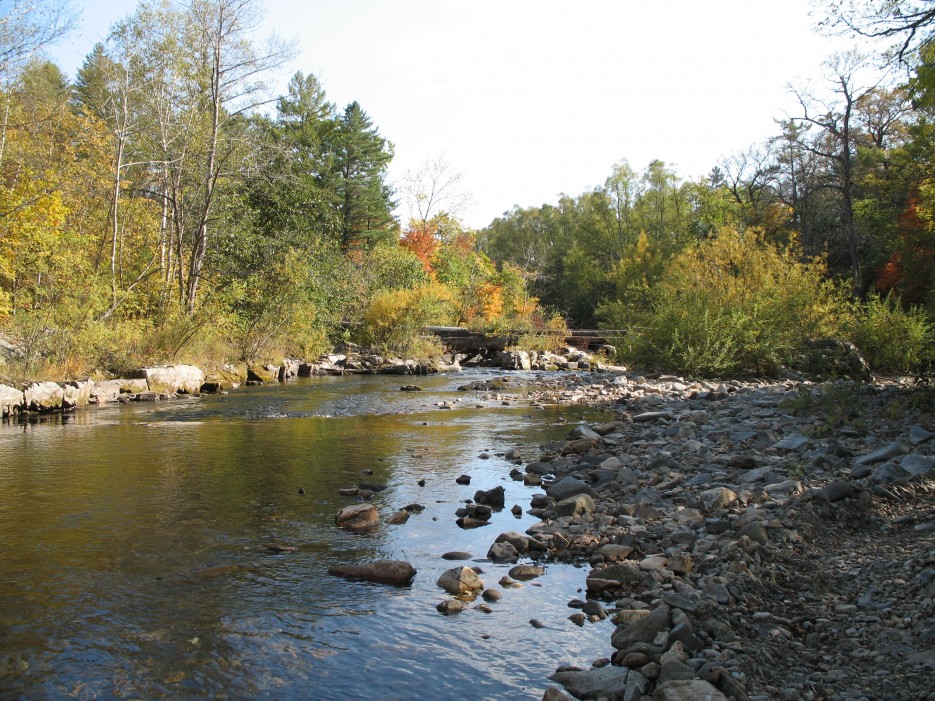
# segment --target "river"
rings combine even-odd
[[[466,550],[480,561],[499,532],[527,529],[536,519],[509,513],[514,503],[526,510],[534,490],[510,479],[503,452],[519,446],[528,462],[538,457],[540,444],[564,437],[575,420],[606,420],[596,409],[532,406],[456,390],[462,384],[501,375],[479,372],[417,379],[424,392],[400,392],[400,385],[413,378],[370,376],[306,379],[184,400],[99,407],[33,423],[0,425],[0,698],[61,698],[490,699],[540,699],[557,664],[587,665],[609,652],[609,622],[578,627],[567,620],[569,599],[583,597],[584,569],[550,563],[543,578],[506,591],[488,614],[472,608],[447,618],[434,609],[447,596],[435,583],[441,573],[457,564],[440,558],[445,551]],[[337,492],[362,482],[389,485],[372,499],[384,518],[414,501],[426,507],[403,525],[383,525],[375,535],[352,534],[335,528],[334,513],[354,500]],[[326,574],[328,566],[380,558],[406,559],[419,571],[410,589],[346,582]],[[481,529],[462,530],[455,523],[455,510],[477,490],[504,485],[508,506]],[[487,587],[494,587],[511,566],[476,561]],[[275,554],[267,546],[276,542],[297,550]],[[454,481],[461,473],[473,476],[469,487]],[[529,625],[531,617],[546,623],[543,630]]]

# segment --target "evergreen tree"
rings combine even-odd
[[[338,122],[333,138],[334,172],[331,182],[340,220],[341,245],[345,251],[364,245],[371,246],[382,239],[387,239],[395,233],[396,223],[391,213],[395,206],[392,189],[386,182],[387,168],[393,156],[393,145],[382,137],[370,118],[356,101],[348,105]]]

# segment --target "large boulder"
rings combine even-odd
[[[336,515],[335,520],[338,527],[347,530],[359,532],[369,532],[377,529],[379,525],[379,515],[375,506],[369,503],[359,503],[342,508]]]
[[[247,374],[246,376],[247,382],[256,383],[270,383],[277,380],[279,367],[271,365],[260,365],[256,364],[247,366]]]
[[[63,385],[63,408],[67,409],[79,407],[87,407],[91,402],[91,394],[95,383],[89,379],[82,381],[76,381],[68,382]]]
[[[204,380],[204,373],[201,369],[191,365],[173,365],[165,366],[144,367],[141,371],[150,391],[158,393],[170,393],[199,394]]]
[[[109,380],[104,382],[94,383],[89,392],[90,396],[89,399],[90,403],[98,404],[116,402],[121,393],[121,380]]]
[[[529,355],[526,351],[505,351],[500,354],[499,359],[501,368],[515,370],[531,370],[531,361]]]
[[[23,391],[9,386],[0,384],[0,417],[10,416],[21,411],[25,403]]]
[[[356,565],[346,565],[334,566],[328,569],[329,574],[353,581],[364,581],[397,586],[409,586],[412,582],[417,571],[411,564],[405,561],[393,560],[380,560]]]
[[[461,566],[450,569],[443,573],[437,581],[437,585],[449,593],[456,596],[463,595],[475,595],[481,592],[485,587],[483,580],[469,567],[465,566]]]
[[[48,411],[60,410],[63,406],[64,394],[64,390],[58,383],[52,382],[39,382],[30,384],[24,392],[24,403],[27,409],[31,411],[43,412]]]

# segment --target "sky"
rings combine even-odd
[[[515,206],[529,207],[556,203],[561,194],[576,196],[602,184],[617,163],[625,159],[639,172],[653,159],[663,160],[684,179],[701,177],[722,160],[778,133],[775,120],[793,114],[794,103],[788,89],[821,74],[823,60],[846,44],[816,33],[809,0],[466,0],[265,0],[266,18],[258,40],[272,32],[298,43],[298,57],[271,79],[280,93],[295,70],[318,75],[329,99],[341,108],[356,99],[396,150],[389,177],[396,184],[431,159],[443,158],[474,202],[459,214],[466,225],[480,229]],[[71,78],[95,43],[104,39],[112,23],[132,12],[133,4],[111,0],[72,0],[82,13],[79,29],[49,52]],[[410,214],[403,203],[397,214],[406,221]]]

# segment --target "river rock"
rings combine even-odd
[[[629,670],[624,667],[608,665],[607,666],[586,670],[577,670],[557,671],[549,676],[550,680],[563,685],[568,692],[577,699],[609,699],[618,698],[619,691],[625,686]]]
[[[172,365],[166,366],[143,367],[140,371],[146,381],[149,390],[158,393],[171,393],[199,394],[204,378],[204,373],[200,368],[190,365]]]
[[[597,445],[597,441],[590,438],[581,438],[583,439],[572,440],[567,442],[562,446],[561,451],[562,455],[578,455],[587,453]]]
[[[337,514],[335,520],[338,527],[348,530],[360,532],[366,532],[376,530],[379,525],[379,515],[375,506],[369,503],[361,503],[348,506],[341,509]]]
[[[459,560],[468,560],[472,557],[471,553],[463,551],[452,551],[442,554],[442,559],[454,561]]]
[[[569,434],[569,438],[574,439],[587,439],[596,442],[601,438],[600,434],[588,427],[583,425],[579,425],[572,429]]]
[[[514,567],[509,570],[509,576],[516,580],[525,581],[537,578],[545,573],[545,569],[543,567],[534,565],[522,564]]]
[[[484,583],[480,577],[470,567],[464,566],[460,566],[448,570],[441,575],[437,581],[437,585],[449,593],[456,596],[463,595],[475,595],[485,589]]]
[[[707,512],[711,512],[729,505],[737,500],[737,494],[731,490],[725,487],[716,487],[702,492],[698,497],[700,506]]]
[[[646,575],[637,562],[627,560],[599,569],[591,570],[586,579],[586,584],[589,591],[597,593],[607,590],[623,589],[628,590],[634,589],[642,584]]]
[[[37,382],[29,385],[24,392],[24,402],[26,407],[31,411],[44,412],[62,409],[64,396],[64,390],[58,383],[52,382]]]
[[[596,505],[593,498],[587,494],[578,494],[578,495],[558,501],[554,507],[556,515],[560,517],[571,517],[593,513],[596,509]]]
[[[519,557],[519,554],[516,548],[509,542],[495,542],[488,550],[487,557],[496,562],[507,562],[516,563]]]
[[[680,680],[664,682],[657,687],[652,697],[652,701],[728,701],[727,697],[707,681],[699,680]]]
[[[612,635],[611,642],[614,648],[621,650],[626,650],[636,643],[652,643],[658,634],[669,630],[670,608],[665,604],[660,604],[647,615],[637,619],[627,625],[619,625]]]
[[[477,504],[486,505],[495,508],[503,508],[505,504],[505,490],[503,486],[499,486],[489,490],[478,490],[474,496],[474,500]]]
[[[7,417],[19,412],[23,408],[25,401],[23,391],[9,386],[0,384],[0,417]]]
[[[507,531],[497,536],[494,543],[499,543],[506,542],[512,545],[516,549],[518,553],[525,553],[529,551],[530,547],[530,537],[515,531]]]
[[[406,523],[411,516],[411,512],[405,509],[400,509],[387,520],[387,523],[391,525],[401,525]]]
[[[598,493],[586,483],[572,476],[566,476],[551,486],[546,489],[546,494],[557,502],[582,494],[586,494],[593,498],[598,498]]]
[[[405,561],[391,560],[380,560],[357,565],[348,565],[334,566],[328,569],[329,574],[353,581],[365,581],[396,586],[408,586],[412,583],[417,571],[411,564]]]
[[[439,603],[436,607],[437,610],[444,615],[453,615],[461,612],[465,609],[466,605],[464,602],[457,599],[449,599]]]

